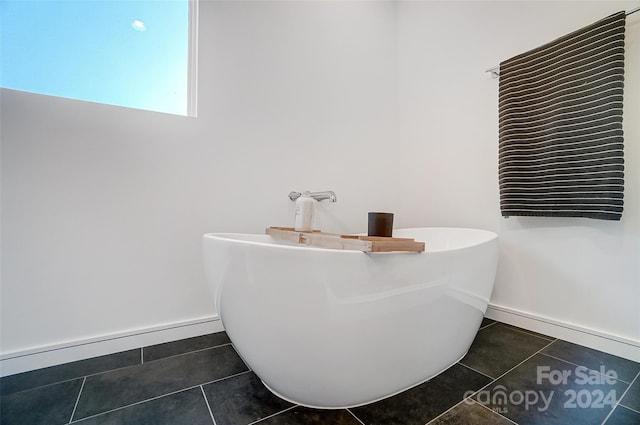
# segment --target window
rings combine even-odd
[[[0,86],[12,89],[181,115],[195,115],[195,40],[197,4],[195,0],[1,0]]]

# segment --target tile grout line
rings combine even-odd
[[[78,423],[90,419],[111,413],[151,401],[162,398],[162,397],[169,396],[177,394],[181,392],[187,391],[198,387],[200,385],[196,385],[191,387],[182,389],[165,394],[154,397],[136,402],[108,410],[98,413],[82,418],[75,420],[70,423]]]
[[[216,379],[212,381],[208,381],[200,384],[201,386],[212,384],[212,383],[216,383],[227,379],[236,377],[245,374],[253,372],[251,370],[247,370],[245,371],[239,372],[228,376]]]
[[[77,380],[83,378],[82,374],[81,376],[77,376],[72,378],[65,379],[63,380],[50,383],[33,387],[22,389],[18,391],[9,392],[4,394],[1,394],[4,396],[21,393],[38,389],[40,389],[53,386],[58,384],[65,383]]]
[[[83,379],[77,398],[75,403],[70,417],[68,423],[69,425],[73,420],[73,416],[74,416],[84,387],[87,378],[86,375]]]
[[[77,423],[84,420],[120,410],[137,405],[141,404],[161,398],[167,396],[175,395],[181,392],[191,390],[199,387],[205,385],[218,382],[220,381],[247,373],[251,371],[245,371],[238,373],[214,380],[184,388],[163,394],[139,401],[118,407],[88,416],[77,420],[71,423]]]
[[[213,425],[216,425],[216,422],[209,403],[203,388],[203,385],[200,385],[200,387],[203,397],[211,418],[213,422]]]
[[[364,422],[353,413],[350,408],[346,408],[345,410],[353,416],[361,425],[365,425]]]
[[[432,423],[438,419],[442,417],[459,406],[463,403],[467,403],[467,400],[471,400],[472,403],[476,403],[484,407],[486,407],[481,404],[476,402],[476,401],[470,398],[484,387],[483,387],[478,390],[468,397],[467,397],[460,401],[430,420],[426,425],[428,425]],[[491,382],[487,384],[487,386],[491,384],[496,381],[491,381]]]
[[[615,407],[618,408],[625,409],[635,413],[640,414],[640,411],[634,409],[629,407],[622,404],[619,404]]]
[[[549,346],[556,341],[549,341],[548,343],[537,351],[532,354],[493,380],[477,390],[472,394],[454,405],[431,420],[429,423],[441,417],[461,404],[481,391],[490,386],[503,377],[507,374],[514,370]]]
[[[427,422],[426,425],[432,424],[433,422],[442,417],[460,405],[468,399],[463,399],[438,415]]]
[[[489,327],[494,325],[494,324],[499,322],[495,321],[479,328],[478,330],[481,330]]]
[[[152,360],[148,360],[147,363],[155,361],[158,361],[166,359],[199,352],[231,345],[232,346],[233,346],[231,342],[227,343],[226,343],[208,347],[206,347],[194,350],[184,352],[167,356]],[[146,347],[149,348],[149,346]],[[235,351],[235,346],[234,349]]]
[[[130,364],[117,367],[74,377],[42,385],[27,388],[10,393],[11,394],[42,388],[79,379],[82,377],[86,378],[121,370],[132,367],[136,367],[144,364],[142,351],[141,354],[141,363]],[[146,363],[157,361],[189,354],[230,345],[233,345],[230,343],[222,344],[182,353],[160,358],[155,360],[147,361]],[[61,366],[67,365],[66,364],[56,365]],[[142,350],[143,346],[138,348]],[[215,382],[216,380],[208,382]],[[131,350],[137,350],[137,348]]]
[[[229,345],[232,343],[227,343],[223,344],[217,346],[209,347],[191,351],[186,352],[170,356],[160,358],[153,360],[147,361],[145,364],[153,362],[181,356],[186,355],[193,353],[200,352]],[[86,375],[86,377],[90,377],[112,372],[132,367],[136,367],[141,365],[140,362],[139,364],[135,364],[124,366],[119,367],[112,369],[102,371],[93,373]],[[66,380],[69,381],[74,379],[78,379],[78,377]],[[214,382],[218,380],[216,380],[209,382]],[[223,377],[219,379],[224,379]],[[64,380],[60,382],[65,382]],[[52,383],[48,385],[53,385]]]
[[[139,365],[138,363],[114,367],[113,368],[90,373],[82,374],[46,384],[29,387],[10,393],[10,394],[42,388],[66,382],[68,382],[85,377],[95,376],[96,375]],[[0,378],[1,381],[12,376],[24,374],[29,374],[33,373],[37,375],[41,371],[50,369],[54,369],[67,366],[74,363],[83,362],[96,359],[100,357],[108,357],[137,350],[142,347],[132,348],[132,349],[88,358],[54,365],[22,372],[12,375],[8,375]],[[48,350],[52,352],[57,350]]]
[[[101,374],[110,373],[110,372],[122,370],[127,368],[140,366],[140,364],[135,363],[137,364],[132,364],[124,366],[122,366],[114,368],[92,373],[86,375],[85,378],[96,376]],[[73,380],[71,379],[70,379],[66,381]],[[77,378],[72,378],[75,379],[79,379]]]
[[[639,376],[640,376],[640,372],[638,372],[632,381],[625,390],[622,395],[617,401],[615,405],[611,409],[607,416],[606,416],[601,424],[602,425],[606,424],[606,423],[611,415],[613,414],[614,410],[618,408],[618,406],[621,406],[626,408],[626,406],[620,404],[622,400],[625,396],[633,384],[637,381]]]
[[[467,368],[488,378],[492,380],[496,379],[491,376],[486,374],[471,367],[463,363],[462,364],[462,360],[457,363]]]
[[[598,374],[603,376],[607,376],[609,375],[604,375],[598,370],[589,368],[589,367],[566,360],[546,353],[540,353],[543,355],[560,361],[565,362],[578,367],[583,367],[590,371],[598,373]],[[619,378],[615,378],[617,382],[618,381],[631,385],[630,383],[624,380]],[[635,381],[635,376],[634,379]]]
[[[505,323],[502,324],[504,325],[510,329],[524,334],[548,341],[553,342],[557,341],[559,339],[553,337],[544,335],[536,332],[517,327],[513,325],[509,325]]]
[[[541,354],[542,350],[543,350],[550,346],[554,341],[549,341],[547,344],[514,366],[496,378],[495,379],[496,382],[498,380],[515,369],[538,354]],[[476,393],[490,385],[492,383],[489,383],[479,390]]]
[[[144,347],[139,347],[128,350],[131,351],[139,349],[141,350],[141,362],[139,363],[120,366],[113,368],[74,377],[42,385],[38,385],[33,387],[29,387],[21,390],[12,392],[11,394],[22,392],[54,385],[79,379],[82,377],[90,377],[131,367],[139,366],[140,364],[144,364],[143,351]],[[152,361],[156,361],[179,356],[225,346],[229,345],[233,346],[231,342],[226,343],[199,349],[164,357]],[[52,367],[64,366],[74,362],[69,362],[53,366]],[[24,372],[24,373],[35,372],[40,369],[35,369],[33,370]],[[83,360],[90,360],[96,358],[94,357]],[[120,353],[111,353],[115,355]],[[147,346],[148,349],[151,346]],[[148,364],[151,361],[147,361]]]
[[[505,419],[513,424],[518,425],[516,422],[505,416],[499,413],[494,411],[495,410],[490,409],[486,406],[485,405],[474,401],[474,403],[491,412],[496,415]]]
[[[631,411],[636,413],[640,414],[640,411],[637,410],[622,404],[620,404],[616,407],[620,407]]]
[[[300,406],[298,405],[294,405],[276,413],[269,415],[265,417],[249,423],[248,425],[252,425],[257,424],[263,421],[271,418],[276,416]]]

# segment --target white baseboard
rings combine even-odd
[[[151,345],[218,332],[224,330],[218,316],[211,316],[164,324],[146,328],[142,328],[44,346],[0,354],[0,376],[4,376],[94,357],[138,348]]]
[[[78,340],[0,354],[0,376],[6,376],[27,371],[142,347],[217,332],[224,330],[222,324],[217,315],[121,332]],[[640,341],[627,338],[595,330],[499,305],[490,304],[486,313],[486,317],[526,329],[548,335],[635,361],[640,363]]]
[[[564,340],[598,350],[634,361],[640,362],[640,341],[592,329],[519,310],[495,304],[489,304],[485,317]]]

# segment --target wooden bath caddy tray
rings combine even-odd
[[[367,252],[391,252],[395,251],[422,252],[425,250],[425,242],[417,242],[411,238],[377,237],[350,235],[327,233],[316,230],[309,232],[300,232],[288,227],[272,227],[266,229],[265,233],[277,239],[304,244],[310,246],[321,248],[349,250],[357,250]]]

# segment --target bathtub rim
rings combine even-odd
[[[421,253],[413,252],[391,252],[373,253],[356,250],[324,248],[318,247],[287,241],[277,240],[266,234],[234,232],[209,232],[202,236],[203,240],[211,239],[216,240],[230,241],[234,243],[245,245],[255,245],[265,247],[280,249],[286,249],[327,252],[341,252],[343,254],[365,254],[369,255],[373,254],[378,255],[403,254],[416,255]],[[398,232],[402,233],[407,232],[428,230],[429,229],[446,230],[469,233],[473,232],[485,236],[481,238],[475,239],[471,242],[461,243],[453,247],[433,249],[429,247],[428,241],[416,240],[420,242],[426,242],[426,248],[424,253],[432,253],[452,251],[469,248],[485,244],[498,239],[498,234],[490,230],[464,227],[413,227],[394,229],[394,234]],[[242,239],[248,236],[266,240],[254,240]],[[406,235],[399,237],[408,237]]]

